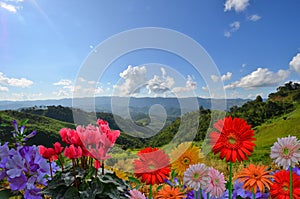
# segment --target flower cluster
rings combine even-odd
[[[17,193],[22,193],[25,199],[42,199],[42,195],[40,193],[41,189],[39,187],[47,185],[47,180],[45,177],[50,175],[49,167],[46,160],[40,155],[38,147],[34,145],[32,146],[24,146],[25,142],[30,138],[36,135],[36,130],[26,136],[24,125],[21,126],[20,130],[18,130],[18,125],[15,119],[13,123],[15,130],[12,134],[15,141],[15,148],[10,148],[7,142],[2,145],[0,144],[0,180],[6,179],[9,184],[9,189]],[[52,162],[53,172],[55,172],[56,168],[56,164]],[[25,125],[26,121],[21,123]]]
[[[214,124],[215,130],[210,135],[210,144],[215,155],[220,153],[220,158],[226,160],[229,164],[229,181],[227,182],[221,172],[212,167],[209,167],[204,164],[204,157],[199,148],[190,142],[181,143],[170,152],[170,157],[161,149],[149,147],[138,151],[138,159],[134,161],[136,179],[132,182],[136,183],[139,180],[146,185],[151,185],[145,193],[149,193],[149,198],[161,199],[162,198],[172,198],[176,199],[185,198],[191,199],[198,198],[222,199],[233,198],[261,199],[276,198],[300,198],[300,168],[296,167],[300,161],[300,141],[294,136],[289,136],[285,138],[278,138],[278,140],[271,149],[271,157],[276,165],[286,170],[277,170],[275,173],[273,167],[256,164],[250,164],[238,171],[233,177],[232,166],[235,162],[239,162],[247,160],[254,150],[255,144],[254,131],[246,121],[240,118],[225,117]],[[143,192],[138,191],[137,188],[143,186],[138,183],[135,189],[130,191],[129,199],[147,198]],[[159,188],[152,190],[152,185],[158,185]]]

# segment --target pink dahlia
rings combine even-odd
[[[284,169],[288,169],[291,165],[293,167],[296,165],[300,162],[300,141],[294,136],[287,136],[289,137],[282,138],[278,138],[278,141],[274,143],[274,144],[271,148],[271,154],[270,156],[278,166],[282,166]]]
[[[217,170],[211,167],[210,167],[209,171],[210,183],[209,182],[207,189],[206,187],[206,192],[211,194],[209,195],[215,197],[217,198],[220,198],[223,194],[226,189],[225,185],[226,183],[223,173],[221,173]]]

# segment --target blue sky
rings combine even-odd
[[[211,0],[207,1],[201,0],[186,1],[168,0],[137,1],[129,0],[63,0],[0,0],[0,100],[25,100],[71,98],[74,90],[79,91],[83,96],[92,95],[103,96],[115,94],[120,95],[143,96],[174,96],[174,92],[183,96],[188,96],[192,93],[197,96],[204,97],[221,97],[216,95],[212,96],[207,90],[207,86],[205,81],[192,65],[181,57],[168,52],[155,49],[147,49],[131,52],[118,58],[109,65],[98,80],[79,77],[80,70],[93,51],[97,51],[97,46],[112,36],[131,29],[149,27],[159,27],[177,31],[193,39],[204,48],[214,62],[220,74],[210,76],[212,82],[223,83],[227,98],[253,98],[259,95],[266,97],[280,85],[290,80],[299,82],[300,66],[300,13],[300,0]],[[76,82],[83,82],[89,86],[81,87]],[[114,45],[109,50],[114,51]]]

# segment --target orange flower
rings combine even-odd
[[[265,192],[265,187],[268,189],[270,189],[270,185],[272,185],[272,180],[271,182],[272,175],[270,175],[271,170],[267,170],[267,166],[250,164],[247,168],[243,168],[242,171],[234,178],[237,178],[239,182],[243,182],[244,183],[243,188],[246,190],[256,193],[258,188],[261,193]]]
[[[181,188],[177,188],[168,186],[164,186],[163,189],[160,190],[156,196],[156,199],[178,199],[185,198],[185,197],[184,193],[179,189]]]

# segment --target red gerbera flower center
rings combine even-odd
[[[287,182],[284,182],[282,186],[282,189],[285,191],[289,191],[289,186]]]

